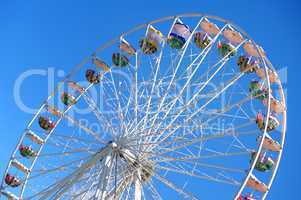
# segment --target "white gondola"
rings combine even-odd
[[[130,55],[135,55],[136,53],[136,49],[127,41],[123,38],[122,39],[121,37],[120,42],[119,48],[124,52],[125,52]]]
[[[13,166],[23,172],[27,174],[31,171],[24,165],[20,162],[18,160],[14,159],[14,161],[13,159],[11,163],[12,165]]]
[[[251,56],[258,57],[262,56],[265,57],[265,53],[262,47],[258,46],[257,45],[259,52],[259,53],[258,55],[257,49],[251,41],[249,41],[245,43],[243,47],[247,54]]]
[[[247,182],[247,186],[257,191],[264,193],[268,191],[268,187],[262,182],[257,179],[254,175],[251,175]]]
[[[244,39],[242,35],[238,32],[234,30],[231,27],[226,29],[223,32],[223,36],[231,43],[235,45],[242,43]]]
[[[84,88],[80,86],[80,85],[73,81],[69,81],[68,84],[69,87],[80,93],[83,93],[84,92]]]
[[[269,79],[271,83],[276,83],[278,81],[278,77],[277,73],[272,70],[269,70]]]
[[[29,130],[26,132],[26,136],[28,137],[34,142],[40,145],[44,144],[44,140],[33,132],[34,131]]]
[[[92,61],[93,63],[97,68],[101,68],[104,72],[108,72],[110,69],[108,65],[103,61],[98,58],[94,57],[93,57]]]
[[[274,113],[279,114],[285,111],[285,107],[283,106],[282,102],[279,101],[273,97],[271,97],[270,100],[270,107],[271,111],[276,112]],[[268,99],[264,99],[266,100],[263,100],[263,103],[266,107],[268,104]]]
[[[270,82],[270,83],[274,84],[272,83],[277,83],[278,81],[278,74],[277,76],[276,72],[272,71],[273,70],[268,69],[268,74]],[[256,72],[256,73],[260,79],[265,80],[266,78],[266,73],[264,69],[260,68],[261,69],[257,69]]]
[[[220,30],[217,25],[211,22],[206,18],[200,23],[201,30],[202,29],[208,34],[214,36],[218,34]]]
[[[57,109],[56,108],[49,105],[48,104],[47,109],[51,114],[52,114],[59,117],[62,115],[62,112]]]
[[[278,114],[282,113],[285,109],[285,108],[281,102],[275,99],[272,99],[271,102],[271,110]]]
[[[267,133],[266,135],[263,142],[263,148],[267,149],[267,150],[275,152],[279,152],[281,150],[281,146],[277,141],[272,139],[271,136],[270,137]],[[259,143],[261,140],[262,136],[259,136],[257,140],[258,140]]]

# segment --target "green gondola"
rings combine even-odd
[[[268,98],[268,92],[265,88],[261,88],[259,82],[255,80],[253,82],[252,80],[249,86],[249,90],[251,94],[254,98],[256,98],[260,100],[264,100]]]
[[[20,145],[19,149],[21,156],[22,156],[26,158],[34,157],[36,156],[36,152],[29,146],[26,146]]]
[[[125,67],[129,65],[129,61],[127,57],[123,55],[122,55],[119,53],[113,53],[112,58],[113,64],[118,67]]]
[[[206,34],[201,32],[198,32],[194,34],[194,41],[197,47],[204,49],[208,46],[209,46],[212,40],[210,36]]]
[[[171,48],[176,49],[180,49],[184,46],[186,41],[185,38],[182,37],[176,34],[171,33],[168,38],[167,41]]]
[[[271,157],[268,157],[264,155],[259,155],[259,157],[255,165],[255,169],[259,171],[264,172],[268,171],[272,169],[274,165],[274,161],[273,160]],[[254,162],[254,158],[255,159],[257,153],[256,152],[252,152],[251,159],[250,163]]]
[[[255,71],[259,68],[257,64],[255,63],[257,62],[251,62],[251,59],[246,56],[239,56],[238,61],[237,59],[237,64],[239,67],[241,72],[250,73],[257,72]]]
[[[218,51],[222,57],[231,58],[229,57],[235,56],[237,51],[233,45],[229,43],[219,42],[218,45]]]
[[[68,106],[72,105],[76,103],[76,101],[75,97],[67,93],[63,92],[61,96],[61,101],[62,101],[64,105]]]

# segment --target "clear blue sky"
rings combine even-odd
[[[258,0],[249,1],[227,0],[209,1],[175,0],[171,1],[158,0],[146,1],[142,0],[114,1],[93,0],[79,1],[73,0],[23,1],[12,0],[8,1],[0,0],[0,62],[2,73],[0,80],[0,132],[1,136],[0,143],[0,171],[2,175],[11,153],[22,131],[32,116],[21,111],[14,102],[13,91],[15,81],[22,72],[29,69],[47,69],[47,67],[53,67],[67,71],[96,49],[99,45],[136,25],[158,18],[169,15],[175,15],[180,13],[199,12],[220,16],[235,22],[246,30],[254,40],[263,46],[275,67],[279,69],[284,67],[288,67],[288,80],[285,86],[288,90],[288,123],[287,138],[283,158],[273,186],[268,199],[278,200],[298,198],[301,178],[299,171],[301,138],[299,124],[300,116],[300,88],[298,80],[301,69],[298,61],[300,57],[301,13],[300,15],[301,3],[297,0],[278,1]],[[47,84],[44,77],[35,77],[22,86],[24,99],[34,107],[38,107],[47,95]]]

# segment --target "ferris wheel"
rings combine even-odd
[[[242,29],[228,21],[217,17],[200,14],[185,14],[160,19],[138,26],[103,45],[74,69],[59,84],[51,96],[47,98],[24,131],[10,159],[1,184],[1,197],[15,200],[44,199],[136,199],[227,199],[244,200],[265,199],[270,189],[280,162],[286,129],[286,103],[280,79],[263,49],[252,40]]]

